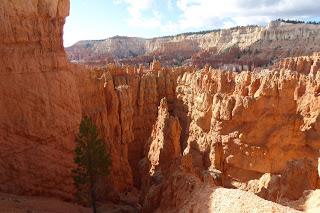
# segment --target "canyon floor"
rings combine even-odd
[[[252,193],[247,192],[240,190],[232,189],[216,188],[214,189],[209,186],[209,187],[198,192],[193,199],[190,199],[188,205],[193,206],[195,212],[223,212],[227,213],[234,212],[255,212],[259,213],[270,212],[301,212],[294,209],[295,208],[309,212],[318,212],[320,207],[319,196],[320,198],[319,192],[314,198],[309,198],[308,206],[305,204],[306,200],[301,201],[291,204],[292,206],[286,207],[260,198]],[[58,199],[33,196],[22,196],[0,193],[0,212],[28,213],[88,213],[93,211],[89,208],[84,207],[68,202],[64,202]],[[139,209],[134,208],[130,205],[109,203],[100,203],[97,211],[103,213],[140,212]],[[182,209],[171,212],[188,212],[190,211]],[[316,205],[314,200],[318,200]]]

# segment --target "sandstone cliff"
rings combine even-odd
[[[123,63],[149,63],[153,57],[160,57],[162,63],[168,65],[179,65],[191,63],[202,67],[207,63],[215,67],[220,67],[226,64],[237,64],[253,66],[267,65],[277,59],[290,56],[297,56],[310,54],[315,51],[320,51],[319,40],[320,25],[306,24],[292,24],[279,21],[272,21],[265,27],[256,26],[238,27],[227,29],[210,31],[206,33],[187,33],[178,35],[147,39],[124,37],[115,37],[97,41],[81,41],[66,49],[70,60],[77,62],[86,63],[109,60],[113,58]]]
[[[176,80],[179,74],[187,71],[189,68],[169,70],[161,68],[159,62],[154,62],[148,71],[129,66],[117,67],[119,66],[110,65],[105,68],[94,69],[90,71],[80,66],[74,66],[82,108],[83,115],[88,115],[92,117],[100,128],[106,140],[107,146],[109,146],[113,161],[111,178],[115,181],[114,186],[121,191],[133,185],[140,186],[140,180],[138,168],[138,164],[144,154],[144,147],[151,134],[153,124],[156,122],[158,109],[161,98],[167,97],[169,103],[173,103],[175,95]]]
[[[82,41],[78,42],[75,46],[72,46],[68,49],[71,54],[72,51],[72,56],[69,56],[70,60],[81,61],[85,59],[88,61],[92,61],[109,57],[120,58],[134,57],[139,55],[143,55],[145,51],[145,44],[144,46],[145,41],[143,38],[125,37],[117,36],[103,40],[95,41],[96,40],[90,41]]]
[[[243,72],[239,74],[228,72],[214,71],[204,72],[186,73],[178,79],[177,96],[181,103],[176,107],[179,116],[183,116],[179,108],[186,105],[188,118],[186,137],[184,154],[196,155],[195,159],[199,159],[198,165],[208,169],[213,168],[220,170],[223,174],[223,186],[247,187],[248,181],[261,178],[264,173],[283,174],[288,167],[291,160],[304,161],[310,161],[311,169],[306,168],[305,172],[311,172],[311,183],[306,187],[312,189],[317,187],[317,176],[316,171],[320,138],[318,133],[319,101],[318,93],[319,83],[319,71],[314,77],[284,70],[278,72],[266,71],[258,73]],[[300,197],[304,189],[299,193]]]
[[[81,117],[80,102],[76,84],[71,71],[64,51],[62,37],[64,21],[69,12],[69,0],[38,0],[30,1],[26,4],[22,1],[13,1],[5,0],[0,2],[0,21],[1,25],[0,32],[0,70],[1,74],[0,87],[0,190],[13,193],[52,195],[71,198],[73,186],[70,170],[73,164],[73,154],[74,134],[77,130]]]
[[[151,146],[147,146],[148,158],[141,161],[141,169],[146,186],[143,206],[145,212],[154,211],[164,212],[185,208],[194,210],[206,208],[215,211],[209,207],[216,201],[212,200],[206,205],[198,208],[197,203],[186,205],[188,199],[183,193],[188,192],[190,196],[197,194],[204,184],[242,189],[253,192],[266,199],[282,203],[286,200],[296,200],[303,196],[305,190],[313,190],[319,187],[318,161],[320,140],[319,129],[319,94],[320,76],[318,72],[307,75],[298,72],[283,69],[279,71],[265,70],[259,73],[253,72],[233,73],[208,68],[198,71],[185,72],[177,78],[176,99],[171,115],[178,117],[182,128],[181,136],[179,132],[175,137],[179,137],[183,156],[177,159],[171,158],[159,165],[159,156],[164,155],[174,149],[160,150],[164,143],[174,143],[174,137],[163,137],[170,132],[175,132],[173,127],[169,130],[159,128],[159,123],[155,124],[154,128],[158,129],[156,136],[152,136]],[[205,193],[211,193],[207,185],[206,190],[199,192],[198,197]],[[163,104],[159,107],[159,115],[166,115],[162,112]],[[162,122],[159,116],[157,122]],[[147,174],[150,167],[152,172]],[[278,209],[277,211],[289,211]],[[229,193],[239,193],[235,191]]]

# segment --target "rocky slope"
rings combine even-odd
[[[252,66],[266,65],[275,60],[283,57],[303,55],[309,54],[315,51],[320,51],[319,40],[320,25],[306,24],[292,24],[279,21],[272,21],[265,27],[256,26],[238,27],[222,30],[217,30],[206,33],[188,33],[179,35],[148,39],[124,37],[115,37],[97,41],[81,41],[66,49],[68,56],[71,61],[84,63],[109,61],[114,59],[124,63],[149,63],[154,57],[158,57],[164,65],[178,65],[191,63],[201,67],[207,63],[214,67],[220,67],[226,64],[238,64]]]
[[[116,36],[105,40],[94,41],[79,41],[75,47],[69,47],[70,52],[74,55],[69,58],[75,61],[80,61],[84,58],[89,61],[92,61],[110,57],[113,58],[123,58],[134,57],[139,55],[143,55],[145,52],[145,41],[143,38],[125,37]]]

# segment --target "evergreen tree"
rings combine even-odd
[[[91,203],[94,213],[96,213],[96,184],[99,177],[107,176],[109,171],[109,167],[111,162],[107,153],[106,152],[105,144],[99,135],[97,128],[90,118],[84,117],[80,124],[79,131],[75,141],[76,143],[74,161],[76,165],[76,168],[72,170],[74,181],[77,191],[76,196],[78,200],[84,204],[89,204]]]

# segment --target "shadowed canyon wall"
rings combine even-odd
[[[65,18],[69,13],[69,0],[46,0],[16,1],[2,0],[0,4],[0,21],[1,25],[0,32],[0,79],[0,142],[1,146],[0,153],[0,190],[20,194],[38,194],[59,196],[70,198],[73,190],[72,181],[70,177],[73,159],[74,134],[77,130],[81,117],[81,111],[78,90],[64,51],[62,37]]]
[[[84,115],[89,115],[94,119],[102,131],[110,149],[113,161],[112,166],[112,175],[115,181],[120,183],[115,185],[121,187],[118,189],[123,190],[129,186],[140,186],[140,181],[138,164],[144,155],[144,147],[151,134],[152,127],[156,120],[158,111],[157,108],[162,97],[168,97],[169,103],[173,104],[175,97],[176,80],[179,74],[185,72],[191,68],[161,69],[160,65],[156,61],[149,71],[143,71],[142,67],[136,68],[129,66],[119,67],[112,65],[102,68],[93,69],[90,71],[80,66],[75,65],[74,68],[79,90],[82,107]]]

